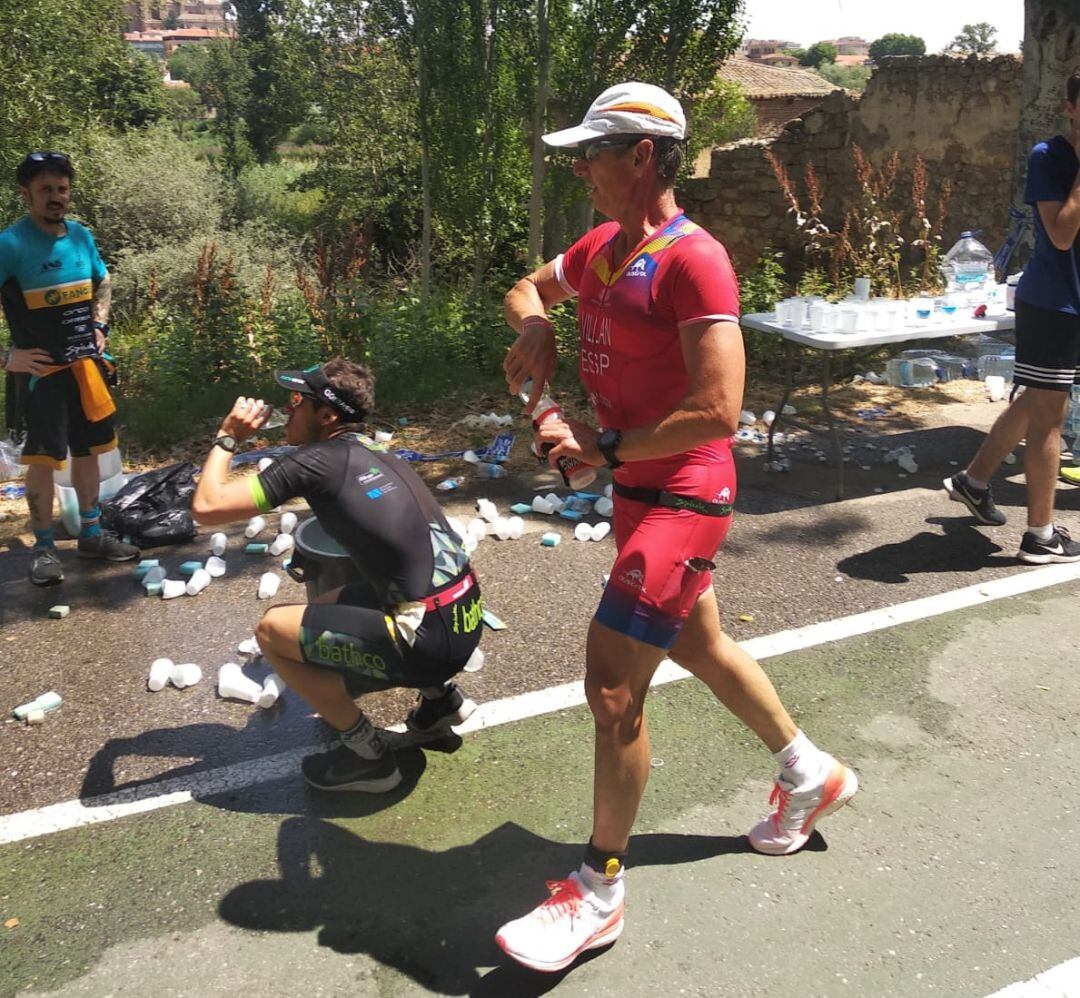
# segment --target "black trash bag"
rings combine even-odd
[[[140,548],[183,543],[192,539],[197,533],[191,512],[192,498],[195,490],[194,465],[190,462],[181,462],[171,466],[144,473],[135,477],[111,498],[101,504],[102,524],[122,537],[126,535]]]

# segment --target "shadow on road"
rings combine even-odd
[[[290,818],[283,822],[278,835],[279,880],[250,881],[235,888],[222,899],[218,913],[230,924],[259,931],[306,932],[319,928],[318,942],[340,953],[365,953],[439,993],[476,996],[539,996],[552,990],[575,968],[602,952],[590,953],[561,973],[543,974],[530,971],[508,959],[493,941],[498,926],[521,915],[543,899],[542,876],[560,877],[580,864],[581,845],[551,842],[513,823],[506,823],[471,844],[437,852],[397,843],[368,841],[339,826],[312,818]],[[630,853],[634,866],[677,865],[751,850],[745,836],[645,834],[631,838]],[[817,833],[808,848],[818,851],[828,848]]]
[[[275,756],[258,755],[246,758],[250,745],[246,729],[239,731],[223,724],[196,724],[145,732],[135,737],[110,739],[90,760],[79,796],[85,807],[110,807],[187,791],[196,801],[225,810],[246,813],[313,815],[320,817],[362,817],[388,808],[409,796],[426,770],[426,751],[455,752],[463,742],[456,733],[421,747],[400,742],[394,745],[403,782],[387,794],[323,793],[306,786],[298,766],[303,755],[319,748],[308,745],[299,748],[284,746]],[[168,773],[118,784],[115,774],[123,759],[133,757],[190,757],[194,746],[204,746],[202,757]],[[257,714],[247,727],[263,723]]]
[[[988,568],[1009,567],[1017,565],[1013,554],[1001,554],[1003,548],[983,529],[976,528],[970,516],[954,518],[932,517],[924,522],[942,526],[943,533],[921,532],[901,542],[883,545],[841,560],[837,564],[837,569],[851,577],[893,584],[908,583],[912,575],[939,572],[961,572],[976,573]]]

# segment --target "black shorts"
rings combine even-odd
[[[1039,308],[1016,298],[1015,305],[1016,354],[1013,380],[1014,384],[1035,388],[1069,392],[1074,384],[1080,384],[1080,316]]]
[[[363,583],[344,586],[337,603],[309,604],[302,618],[299,641],[304,661],[342,673],[351,694],[398,687],[419,688],[441,685],[459,672],[477,647],[481,635],[483,606],[478,582],[455,602],[427,611],[411,646],[399,633],[393,617],[380,608],[375,591]],[[453,589],[455,581],[442,588]]]
[[[44,464],[56,470],[64,469],[69,448],[73,456],[82,457],[104,453],[118,446],[113,417],[91,422],[85,416],[75,375],[69,367],[38,379],[31,379],[25,397],[23,413],[26,429],[26,437],[21,459],[22,464]]]

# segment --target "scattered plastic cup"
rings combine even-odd
[[[211,554],[219,557],[224,554],[227,546],[227,535],[222,532],[216,532],[211,536],[210,543]]]
[[[204,568],[200,568],[196,570],[188,581],[185,588],[187,595],[192,596],[197,595],[209,585],[211,581],[211,577],[208,571]]]
[[[161,597],[166,600],[175,598],[184,595],[186,591],[186,583],[182,580],[174,580],[164,579],[161,584]]]
[[[601,541],[607,536],[611,529],[611,524],[605,521],[592,525],[590,539],[595,542]]]
[[[213,555],[206,561],[205,569],[211,578],[218,578],[222,576],[226,573],[226,562],[220,557]]]
[[[154,692],[161,691],[169,681],[174,664],[169,658],[158,658],[151,663],[147,682],[148,690]]]
[[[245,529],[244,534],[246,538],[251,539],[255,537],[265,528],[266,524],[264,517],[260,516],[255,516],[250,519]]]
[[[281,534],[292,534],[297,526],[298,519],[296,513],[288,511],[281,514],[279,530]]]
[[[983,379],[991,401],[1000,401],[1004,399],[1005,395],[1005,384],[1004,377],[1000,375],[988,375]]]
[[[288,533],[279,533],[269,547],[269,554],[273,556],[277,556],[292,550],[294,543],[294,539],[292,535]]]
[[[267,572],[262,575],[259,582],[257,593],[257,598],[262,600],[271,598],[277,594],[280,584],[280,578],[275,572]]]
[[[218,692],[221,697],[242,700],[251,703],[257,703],[262,694],[262,686],[243,674],[238,664],[230,662],[221,666],[218,678]]]
[[[175,665],[172,669],[169,677],[172,684],[176,687],[181,689],[194,685],[200,681],[202,677],[202,670],[197,664],[191,663]]]
[[[257,701],[257,705],[261,708],[268,708],[272,706],[282,694],[286,688],[284,682],[276,672],[271,672],[264,681],[260,695]]]

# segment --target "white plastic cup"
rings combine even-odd
[[[786,299],[775,303],[774,308],[775,317],[777,325],[789,325],[791,321],[790,303]]]
[[[186,583],[182,580],[174,580],[164,579],[161,584],[161,597],[164,599],[172,599],[186,594]]]
[[[591,529],[591,541],[601,541],[611,531],[611,524],[605,521],[594,524]]]
[[[608,518],[612,516],[613,512],[613,500],[607,496],[602,496],[594,503],[594,512],[599,515]]]
[[[176,687],[181,689],[198,683],[202,677],[202,670],[197,664],[191,663],[175,665],[170,674],[170,681]]]
[[[547,494],[545,497],[547,501],[551,504],[554,512],[561,512],[565,505],[565,501],[556,493],[552,492]]]
[[[554,506],[547,498],[538,495],[534,497],[531,504],[533,511],[541,514],[550,515],[554,512]]]
[[[854,279],[854,297],[863,302],[869,300],[871,285],[870,278],[864,277],[860,277]]]
[[[261,693],[257,701],[257,705],[261,708],[268,708],[272,706],[282,694],[286,687],[284,682],[276,672],[271,672],[264,681]]]
[[[253,636],[239,643],[237,650],[241,655],[248,656],[259,655],[261,650],[256,638]]]
[[[524,520],[519,516],[513,516],[508,519],[509,533],[509,539],[516,540],[520,539],[523,535],[524,531]]]
[[[859,310],[851,306],[839,308],[838,329],[840,333],[853,333],[857,331],[859,319]]]
[[[218,678],[218,692],[221,697],[242,700],[251,703],[257,703],[262,694],[262,687],[258,684],[243,674],[238,664],[230,662],[221,666]]]
[[[292,535],[287,533],[279,533],[269,547],[269,554],[273,556],[277,556],[291,550],[294,545],[294,539]]]
[[[294,512],[288,511],[281,514],[279,529],[281,534],[292,534],[296,528],[298,519]]]
[[[488,523],[479,517],[474,517],[469,522],[466,529],[468,535],[478,542],[488,533]]]
[[[478,646],[471,655],[463,667],[463,671],[468,672],[478,672],[483,666],[485,657],[483,652]]]
[[[1004,377],[1000,375],[987,375],[984,380],[991,401],[1000,401],[1004,399],[1005,395],[1005,386]]]
[[[587,541],[591,539],[592,528],[588,523],[580,522],[574,527],[574,534],[576,540],[583,541]]]
[[[255,537],[265,528],[266,524],[264,517],[260,516],[255,516],[250,519],[245,529],[244,533],[246,538],[251,539]]]
[[[806,321],[808,313],[808,304],[805,299],[797,298],[790,301],[790,319],[792,327],[800,330]]]
[[[213,555],[206,561],[205,570],[212,578],[218,578],[222,576],[226,573],[226,562],[220,557]]]
[[[147,683],[148,691],[159,692],[168,683],[174,664],[169,658],[158,658],[151,663]]]
[[[210,539],[210,548],[212,554],[219,557],[224,554],[227,546],[227,535],[222,532],[215,532]]]
[[[476,537],[468,533],[462,540],[461,545],[464,552],[470,555],[476,550],[478,543]]]
[[[211,581],[211,577],[208,571],[204,568],[199,568],[191,577],[188,581],[185,588],[187,595],[194,596],[198,594],[209,585]]]
[[[142,585],[146,588],[151,584],[164,582],[167,576],[167,570],[162,566],[153,566],[147,571],[142,580]]]
[[[496,506],[492,501],[482,498],[477,500],[476,504],[478,513],[481,518],[488,523],[493,524],[499,519],[499,514]]]
[[[262,600],[271,598],[277,594],[280,584],[280,578],[275,572],[267,572],[262,575],[260,579],[257,594],[258,599]]]

